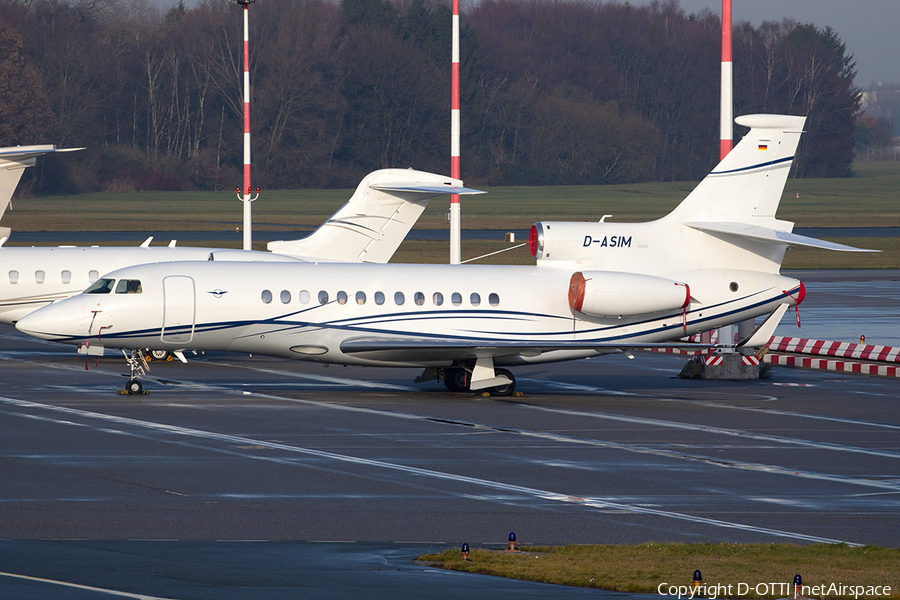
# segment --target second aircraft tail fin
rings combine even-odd
[[[52,152],[66,152],[82,149],[58,149],[53,145],[32,145],[28,146],[0,147],[0,219],[10,204],[12,196],[20,180],[25,168],[34,166],[37,157]],[[6,241],[10,233],[9,228],[0,228],[0,240]]]
[[[463,181],[445,176],[409,169],[383,169],[371,173],[363,179],[348,202],[309,236],[300,240],[270,242],[266,247],[272,252],[309,260],[382,263],[388,262],[433,197],[445,194],[467,195],[485,193],[478,190],[463,187]]]

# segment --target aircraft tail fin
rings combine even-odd
[[[383,169],[371,173],[363,179],[348,202],[308,237],[291,241],[274,241],[267,244],[268,251],[308,260],[384,263],[388,262],[433,197],[445,194],[467,195],[485,193],[478,190],[463,187],[463,181],[441,175],[409,169]]]
[[[83,148],[58,149],[53,145],[31,145],[0,148],[0,219],[2,217],[9,205],[13,194],[20,180],[25,168],[34,166],[37,157],[52,152],[66,152],[78,150]],[[0,237],[9,237],[9,228],[1,228]]]
[[[749,132],[675,210],[674,214],[682,221],[707,222],[738,222],[759,224],[765,222],[772,225],[802,132],[806,117],[797,116],[756,114],[737,117],[734,122],[750,128]],[[781,221],[779,227],[789,232],[793,224]]]

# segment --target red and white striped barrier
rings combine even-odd
[[[770,351],[825,356],[892,363],[900,363],[900,347],[879,346],[855,343],[817,340],[780,336],[773,336],[767,345]]]
[[[763,358],[762,362],[774,365],[807,368],[839,372],[892,377],[900,377],[900,347],[896,347],[779,336],[773,336],[767,344],[769,351]],[[659,349],[647,348],[645,350],[686,356],[703,355],[704,364],[711,367],[721,364],[722,358],[712,354],[715,349],[705,348],[694,351],[690,350],[670,348]],[[760,364],[756,356],[745,356],[741,359],[744,365]],[[792,356],[778,353],[790,353],[810,356]],[[699,341],[699,336],[691,336],[688,340]],[[814,358],[818,356],[831,358]]]
[[[894,377],[900,377],[900,367],[890,365],[808,357],[804,356],[794,356],[768,353],[763,358],[764,362],[775,365],[808,368],[848,373]]]

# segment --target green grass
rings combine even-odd
[[[196,243],[203,246],[240,247],[233,239],[235,228],[242,225],[242,208],[233,191],[215,192],[109,192],[63,196],[48,196],[16,199],[2,221],[15,232],[7,245],[16,246],[15,231],[219,231],[231,233],[232,241]],[[462,198],[462,228],[469,229],[527,230],[535,221],[570,220],[598,221],[604,215],[613,215],[608,221],[631,222],[656,219],[668,213],[696,186],[695,182],[651,183],[624,185],[485,188],[489,194]],[[796,222],[796,227],[900,227],[900,161],[890,162],[862,162],[854,165],[854,177],[843,179],[789,179],[778,214],[779,218]],[[310,231],[334,213],[351,195],[354,190],[265,190],[252,208],[255,231],[291,228]],[[881,255],[863,255],[790,248],[783,267],[793,269],[862,268],[900,268],[900,254],[893,238],[835,239],[836,242],[885,250]],[[448,242],[409,241],[402,244],[393,262],[446,262],[449,255]],[[432,201],[416,225],[417,229],[448,229],[446,217],[449,202],[442,198]],[[504,241],[463,240],[464,259],[509,247]],[[497,264],[528,264],[532,261],[524,248],[479,262]],[[254,249],[265,250],[265,242],[255,242]]]
[[[707,592],[717,585],[715,596],[731,598],[781,598],[793,595],[793,586],[770,586],[757,588],[757,584],[791,584],[795,574],[801,574],[804,585],[891,586],[887,595],[861,594],[861,598],[900,598],[900,550],[868,546],[859,548],[821,544],[802,546],[786,544],[667,544],[647,543],[638,545],[579,545],[521,548],[522,552],[514,554],[495,550],[473,549],[465,561],[459,549],[419,557],[420,561],[447,569],[549,583],[633,593],[658,593],[660,584],[689,586],[695,569],[701,571]],[[807,589],[805,596],[828,598],[852,598],[853,594],[812,593]]]

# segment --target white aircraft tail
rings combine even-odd
[[[0,148],[0,219],[10,204],[12,196],[20,180],[25,168],[35,166],[37,156],[53,152],[65,152],[79,150],[83,148],[58,149],[53,145],[32,145]],[[0,246],[9,236],[11,230],[7,227],[0,227]]]
[[[530,241],[533,255],[539,264],[552,267],[634,272],[647,274],[680,273],[693,269],[739,269],[778,273],[787,245],[797,245],[840,251],[877,252],[824,241],[792,233],[793,223],[775,217],[802,132],[806,117],[758,114],[739,117],[734,121],[751,129],[736,146],[671,213],[655,221],[643,223],[615,223],[602,220],[598,223],[542,222],[533,225]]]
[[[302,259],[328,260],[343,262],[387,263],[433,197],[445,194],[471,195],[485,192],[463,187],[463,181],[445,176],[409,169],[383,169],[371,173],[363,179],[350,199],[344,206],[308,237],[292,241],[272,241],[267,246],[269,251]]]
[[[860,249],[791,233],[794,223],[775,218],[806,117],[757,114],[735,118],[736,123],[752,128],[745,137],[668,217],[678,219],[686,226],[708,233],[785,246],[794,245],[849,252],[879,252],[871,249]]]

